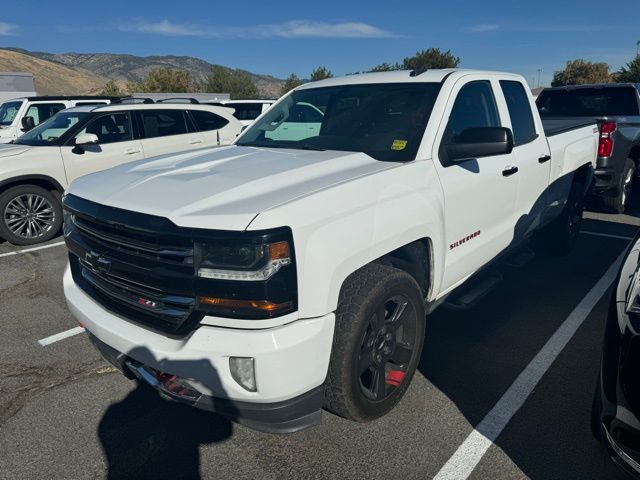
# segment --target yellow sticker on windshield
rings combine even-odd
[[[406,147],[407,141],[405,140],[399,140],[397,139],[393,141],[391,148],[393,150],[402,150]]]

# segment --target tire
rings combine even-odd
[[[629,199],[632,193],[635,176],[636,167],[634,161],[630,159],[626,159],[622,173],[619,180],[618,193],[617,197],[603,197],[603,205],[609,210],[615,213],[623,214],[628,204]]]
[[[422,293],[414,278],[404,271],[378,264],[369,264],[348,277],[342,289],[338,304],[332,352],[324,392],[324,408],[342,417],[359,422],[371,421],[384,415],[394,408],[403,396],[411,381],[421,356],[425,332],[425,314]]]
[[[561,255],[566,255],[573,249],[579,236],[584,208],[584,188],[582,183],[574,181],[571,188],[567,202],[561,214],[554,220],[539,232],[537,241],[548,251],[554,254]]]
[[[33,185],[20,185],[7,190],[0,195],[0,237],[15,245],[31,245],[47,241],[57,235],[62,225],[63,219],[60,199],[58,195],[41,187]]]
[[[602,439],[602,427],[600,423],[600,416],[602,408],[601,391],[600,382],[598,377],[598,381],[594,390],[594,395],[592,405],[590,420],[590,426],[591,432],[595,439],[600,440]]]

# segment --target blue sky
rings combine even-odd
[[[354,2],[327,0],[320,2],[280,1],[214,1],[114,0],[107,2],[67,0],[63,2],[22,0],[6,2],[0,22],[0,45],[52,52],[103,52],[142,55],[192,55],[211,62],[284,77],[292,71],[304,78],[316,65],[325,65],[337,75],[364,70],[383,62],[394,62],[427,47],[450,49],[461,58],[463,67],[507,70],[523,74],[530,83],[537,83],[538,69],[542,69],[542,84],[548,84],[555,69],[560,69],[568,59],[580,58],[608,62],[615,70],[635,56],[640,29],[636,20],[637,0],[618,0],[610,11],[602,1],[584,0],[522,2],[518,1],[416,1]]]

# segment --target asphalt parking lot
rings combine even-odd
[[[67,252],[56,238],[45,248],[29,251],[0,243],[0,430],[0,479],[187,478],[426,478],[457,478],[488,479],[610,479],[627,478],[603,455],[589,431],[589,416],[600,356],[600,345],[609,293],[595,292],[597,285],[607,287],[606,275],[640,227],[640,201],[627,216],[587,213],[578,247],[567,257],[538,256],[524,267],[507,271],[501,285],[468,312],[440,309],[428,319],[427,339],[419,370],[405,398],[391,414],[372,424],[358,425],[324,412],[322,425],[296,434],[280,436],[259,433],[234,424],[221,417],[168,402],[121,376],[99,356],[83,333],[43,345],[38,341],[78,326],[66,309],[61,282]],[[521,381],[559,328],[577,315],[584,319],[559,355],[543,358],[551,367],[540,371],[540,379],[523,392]],[[461,445],[470,446],[477,456],[455,454]],[[484,448],[473,443],[475,427],[480,430]],[[584,310],[585,299],[596,305]]]

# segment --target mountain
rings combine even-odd
[[[168,68],[184,70],[188,71],[196,82],[204,81],[210,72],[213,65],[199,58],[187,56],[155,56],[143,57],[125,54],[97,53],[67,53],[55,54],[44,52],[33,52],[21,49],[9,48],[0,51],[10,51],[19,53],[39,60],[66,67],[83,74],[90,74],[100,79],[99,88],[106,83],[104,79],[116,81],[120,85],[124,86],[131,81],[141,81],[152,69],[161,68]],[[263,97],[278,97],[284,81],[275,77],[247,72],[255,83]]]
[[[101,92],[106,80],[86,70],[73,68],[29,55],[15,51],[0,49],[0,71],[21,72],[30,72],[34,74],[37,93],[45,95],[56,94],[60,95],[89,94]]]

